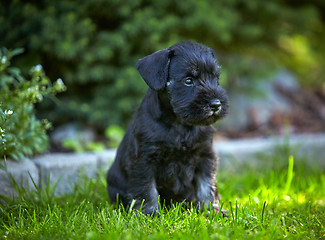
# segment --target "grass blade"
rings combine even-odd
[[[264,219],[264,215],[266,206],[266,201],[264,201],[262,212],[261,225],[263,226]]]
[[[287,178],[285,187],[285,191],[287,194],[290,189],[294,174],[293,170],[294,166],[294,158],[291,154],[291,156],[289,156],[288,163]]]

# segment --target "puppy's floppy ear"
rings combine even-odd
[[[168,72],[170,60],[172,53],[172,51],[168,49],[163,49],[145,57],[141,59],[137,62],[136,67],[142,77],[149,87],[156,91],[160,90],[165,87],[168,79]]]

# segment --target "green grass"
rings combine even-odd
[[[221,203],[224,209],[229,209],[229,218],[223,218],[219,215],[198,214],[193,210],[184,210],[179,205],[156,217],[145,216],[133,211],[126,211],[121,206],[117,208],[108,204],[105,186],[105,176],[102,172],[96,180],[84,179],[72,194],[60,197],[53,197],[54,186],[50,186],[43,190],[32,192],[19,189],[19,197],[12,199],[4,199],[8,204],[0,204],[0,239],[165,239],[285,239],[325,239],[325,174],[324,170],[306,165],[304,159],[293,158],[282,154],[282,156],[265,157],[260,159],[269,167],[256,167],[242,166],[235,169],[223,169],[218,176],[218,182],[219,190],[222,195]]]

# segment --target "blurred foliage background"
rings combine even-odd
[[[191,40],[203,43],[215,49],[222,67],[222,85],[233,91],[252,91],[257,80],[268,76],[277,69],[284,68],[288,69],[298,76],[303,86],[314,89],[321,87],[324,81],[325,35],[325,2],[321,0],[280,0],[266,1],[252,0],[248,1],[240,0],[195,0],[179,1],[167,0],[161,1],[139,0],[84,0],[80,1],[64,0],[51,1],[47,0],[13,0],[0,2],[0,45],[9,49],[24,48],[25,52],[16,58],[14,64],[26,72],[31,66],[41,63],[49,79],[62,78],[67,87],[67,91],[58,95],[58,101],[46,100],[37,105],[37,114],[41,117],[46,117],[56,125],[72,121],[78,121],[101,130],[112,124],[126,127],[135,109],[139,104],[147,88],[134,66],[139,58],[183,40]]]

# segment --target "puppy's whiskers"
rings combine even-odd
[[[220,114],[223,110],[222,106],[220,106],[217,111],[216,110],[213,114],[216,116]]]

